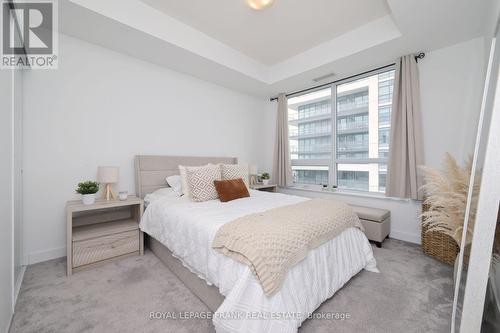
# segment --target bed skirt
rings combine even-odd
[[[205,281],[201,279],[195,274],[190,271],[182,264],[180,260],[174,257],[169,249],[157,240],[145,233],[145,239],[147,247],[165,264],[170,271],[176,275],[183,284],[209,308],[213,313],[217,310],[224,300],[224,296],[220,295],[218,288],[212,285],[208,285]]]

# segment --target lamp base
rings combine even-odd
[[[103,194],[103,198],[108,201],[110,200],[110,196],[113,200],[116,200],[116,197],[114,193],[113,194],[112,185],[109,183],[105,185],[105,188]]]
[[[256,175],[250,175],[250,185],[256,185],[257,183],[257,179]]]

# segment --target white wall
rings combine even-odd
[[[190,155],[213,156],[236,156],[243,162],[256,163],[263,169],[269,168],[270,161],[260,147],[272,146],[260,132],[261,124],[266,117],[266,101],[252,97],[108,50],[61,34],[60,39],[59,69],[47,71],[26,71],[23,78],[24,140],[24,204],[24,251],[26,263],[33,263],[65,255],[65,228],[64,211],[66,201],[79,197],[73,191],[80,180],[95,179],[98,165],[116,165],[120,167],[120,182],[116,189],[134,193],[133,157],[137,154]]]
[[[0,174],[0,224],[2,227],[0,234],[0,332],[7,332],[13,309],[12,303],[13,289],[13,245],[12,241],[13,213],[13,205],[14,201],[13,194],[13,126],[12,99],[13,85],[12,72],[7,70],[0,70]]]
[[[434,167],[440,167],[445,152],[449,152],[459,161],[464,160],[473,152],[483,89],[485,72],[487,64],[485,50],[486,39],[478,38],[472,40],[427,53],[426,57],[419,63],[423,128],[424,134],[425,164]]]
[[[65,255],[64,207],[66,200],[77,198],[73,189],[79,180],[95,178],[97,165],[120,165],[121,177],[118,188],[134,193],[133,158],[134,154],[165,154],[238,156],[242,162],[257,163],[261,171],[271,171],[274,145],[276,104],[245,95],[66,36],[60,35],[60,68],[52,71],[26,71],[23,78],[24,130],[24,208],[24,244],[23,248],[25,263],[32,263]],[[485,61],[484,40],[480,38],[428,53],[420,63],[420,71],[426,164],[438,167],[446,150],[462,159],[472,150],[482,91]],[[392,236],[414,242],[420,242],[419,204],[414,202],[340,196],[349,203],[391,208],[393,220]],[[296,190],[295,194],[309,196],[314,194]]]
[[[486,63],[484,54],[485,42],[484,38],[477,38],[469,41],[427,53],[425,58],[419,62],[422,116],[424,137],[425,160],[427,165],[439,168],[445,152],[449,152],[456,157],[458,161],[464,160],[473,151],[484,82],[484,76]],[[282,190],[287,193],[311,197],[334,197],[351,204],[385,208],[391,210],[391,237],[416,243],[420,243],[420,218],[421,207],[418,201],[362,197],[358,196],[305,191],[301,190]]]

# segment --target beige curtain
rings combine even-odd
[[[421,180],[417,170],[418,166],[423,165],[423,143],[420,108],[420,101],[419,80],[417,63],[413,55],[407,55],[397,60],[396,65],[392,106],[390,147],[386,188],[386,196],[395,197],[417,199],[422,199],[422,194],[419,190],[421,186]]]
[[[278,97],[277,120],[276,133],[276,137],[274,153],[273,172],[273,176],[278,186],[282,187],[291,185],[292,181],[291,167],[289,147],[288,130],[288,111],[287,98],[285,94],[280,94]]]

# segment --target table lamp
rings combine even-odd
[[[105,188],[103,194],[103,198],[109,201],[111,195],[112,199],[116,199],[115,195],[112,190],[112,184],[117,183],[119,175],[119,168],[112,166],[98,166],[98,180],[100,184],[105,184]]]
[[[257,184],[257,180],[256,177],[258,172],[258,168],[257,165],[250,165],[249,167],[250,181],[250,185],[253,185]]]

